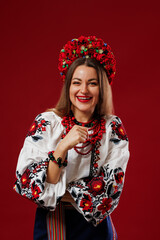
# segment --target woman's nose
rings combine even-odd
[[[87,84],[82,84],[81,87],[81,92],[83,93],[87,93],[88,92],[88,88]]]

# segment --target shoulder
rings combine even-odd
[[[26,137],[33,137],[31,138],[35,141],[39,141],[37,140],[43,139],[43,137],[50,135],[50,134],[53,130],[53,129],[57,128],[57,129],[61,128],[61,119],[58,115],[53,112],[43,112],[39,114],[38,114],[35,118],[32,124],[29,129]]]
[[[47,111],[49,112],[43,112],[37,115],[35,119],[37,121],[42,123],[46,123],[44,122],[51,124],[51,125],[54,124],[54,125],[58,123],[61,123],[62,119],[62,118],[57,115],[57,114],[52,111]]]
[[[117,136],[119,139],[128,141],[128,137],[125,129],[123,124],[121,120],[118,116],[114,115],[109,115],[104,117],[106,121],[106,130],[110,132],[113,137]]]
[[[40,132],[44,131],[51,129],[52,129],[61,125],[61,119],[62,121],[61,117],[60,117],[52,111],[53,112],[49,111],[51,112],[43,112],[38,114],[35,118],[29,130],[29,135],[31,135],[36,132]]]
[[[115,115],[109,115],[102,117],[105,119],[106,123],[106,127],[108,127],[114,122],[116,122],[118,124],[122,124],[122,122],[120,118],[121,117],[119,117]]]

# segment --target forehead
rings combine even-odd
[[[97,79],[97,74],[96,70],[92,67],[90,67],[83,65],[79,65],[81,66],[78,66],[75,70],[73,74],[72,79],[76,78],[83,79],[81,80],[85,79],[88,80],[86,79],[90,79],[94,78],[92,79]]]

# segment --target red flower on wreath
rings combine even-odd
[[[88,185],[89,189],[88,191],[94,195],[92,196],[96,196],[102,194],[104,191],[105,193],[104,185],[105,187],[105,181],[104,183],[103,178],[99,177],[94,177],[89,183],[88,181],[87,187]]]
[[[30,185],[31,179],[29,178],[30,172],[30,171],[28,168],[23,174],[21,178],[22,189],[23,188],[29,188],[29,183]]]
[[[41,192],[40,188],[38,187],[39,186],[34,183],[36,182],[33,182],[31,188],[32,194],[32,198],[33,200],[39,198],[39,195]]]
[[[111,206],[112,199],[110,198],[103,198],[102,203],[102,204],[98,206],[98,210],[102,211],[102,215],[103,214],[108,211],[111,207],[112,205]]]
[[[85,194],[84,195],[84,199],[83,197],[80,203],[80,207],[84,210],[82,211],[92,212],[93,209],[92,204],[92,200],[90,196],[91,195]]]
[[[81,36],[77,39],[71,39],[73,40],[67,42],[64,46],[60,53],[59,57],[59,61],[58,68],[60,70],[60,74],[63,81],[64,80],[69,67],[76,59],[85,57],[86,58],[90,57],[94,59],[94,58],[102,64],[106,71],[110,85],[115,77],[115,75],[116,67],[115,69],[116,62],[115,58],[113,54],[109,45],[105,43],[104,42],[103,40],[94,36],[90,36],[86,37],[85,36]]]
[[[35,134],[38,128],[38,122],[35,120],[29,130],[27,136],[31,136]]]

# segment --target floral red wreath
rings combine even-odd
[[[61,51],[59,57],[59,61],[58,68],[60,72],[61,77],[64,82],[66,75],[66,74],[70,66],[76,59],[81,58],[93,58],[97,60],[103,66],[106,71],[108,79],[110,84],[112,84],[113,79],[115,78],[116,68],[116,61],[114,56],[109,45],[102,40],[101,38],[96,38],[95,36],[91,36],[85,37],[86,36],[81,36],[77,39],[71,39],[73,40],[67,42]]]

